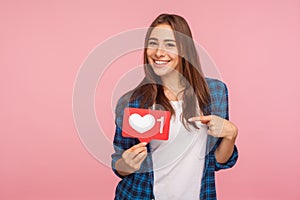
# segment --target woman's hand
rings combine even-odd
[[[199,121],[202,123],[207,125],[209,130],[208,129],[208,134],[212,135],[214,137],[221,137],[226,138],[231,140],[236,138],[237,136],[238,130],[236,126],[231,122],[227,120],[222,118],[215,115],[210,115],[206,116],[199,116],[193,117],[188,119],[188,121]]]
[[[117,161],[115,166],[120,175],[125,176],[135,172],[139,170],[142,163],[147,156],[147,150],[146,146],[147,144],[146,142],[142,142],[136,145],[135,145],[123,152],[122,157],[122,158]]]
[[[190,118],[189,121],[200,121],[208,126],[209,130],[208,129],[208,134],[212,135],[214,137],[223,137],[222,141],[218,147],[215,152],[215,157],[218,163],[225,163],[228,161],[232,154],[234,150],[234,145],[238,132],[238,130],[236,126],[231,122],[227,120],[217,116],[213,115],[209,115],[207,116],[199,116]]]

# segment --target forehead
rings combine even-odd
[[[150,38],[165,39],[170,39],[175,40],[174,33],[174,32],[170,26],[165,24],[161,24],[161,25],[156,26],[152,31],[150,35]]]

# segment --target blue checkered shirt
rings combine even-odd
[[[142,163],[140,170],[125,177],[122,176],[116,171],[115,166],[116,161],[121,158],[123,152],[139,142],[139,140],[135,138],[126,138],[122,136],[122,125],[124,105],[124,98],[121,98],[118,103],[116,110],[116,128],[114,140],[113,142],[115,151],[112,155],[112,168],[116,175],[121,178],[121,180],[116,187],[115,200],[148,200],[155,199],[153,192],[154,173],[152,169],[152,160],[150,152]],[[222,139],[213,137],[208,134],[207,145],[207,154],[205,158],[205,162],[201,184],[199,200],[216,200],[215,175],[215,171],[230,168],[235,165],[238,157],[238,152],[235,145],[233,154],[227,162],[222,164],[217,162],[214,153]],[[206,78],[206,81],[209,87],[211,98],[211,102],[210,106],[206,108],[209,113],[221,117],[225,119],[229,119],[228,110],[228,91],[226,85],[222,82],[216,79]],[[129,103],[125,103],[125,107],[132,107],[139,108],[139,100],[134,101]],[[146,145],[149,153],[150,151],[150,144]]]

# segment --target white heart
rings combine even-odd
[[[129,123],[132,128],[138,132],[142,134],[151,129],[155,124],[155,119],[152,114],[148,114],[142,117],[138,114],[134,113],[135,114],[131,114],[129,118]]]

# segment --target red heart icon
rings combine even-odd
[[[142,142],[149,142],[153,139],[162,140],[168,140],[169,136],[169,131],[171,112],[169,111],[155,110],[136,108],[125,108],[124,111],[122,131],[122,136],[125,137],[138,138]]]

